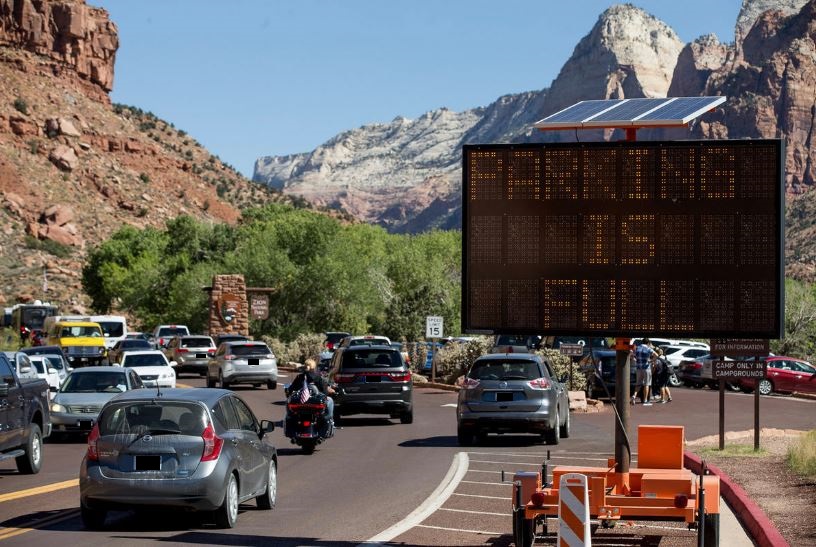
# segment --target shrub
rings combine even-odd
[[[24,115],[28,115],[28,104],[23,98],[17,97],[13,103],[14,108]]]
[[[791,470],[798,474],[809,477],[816,477],[816,430],[811,430],[802,436],[789,450],[787,454],[787,463]]]
[[[568,356],[561,354],[558,349],[540,349],[536,353],[549,360],[557,379],[567,378],[565,384],[569,389],[569,380],[570,368],[572,368],[573,382],[572,391],[585,391],[587,386],[587,382],[585,374],[581,370],[579,364],[575,362]]]
[[[144,183],[146,184],[150,182],[150,178],[148,174],[143,172],[139,175],[139,179]]]
[[[66,258],[72,255],[73,251],[71,247],[48,239],[40,240],[30,235],[26,235],[25,240],[25,244],[29,249],[41,250],[60,258]]]
[[[19,335],[14,328],[9,327],[0,329],[0,351],[17,351],[21,348],[21,343]]]
[[[325,335],[320,333],[308,333],[306,334],[300,334],[292,341],[288,343],[284,343],[277,339],[265,336],[262,338],[270,347],[275,354],[279,363],[304,363],[306,359],[312,358],[317,362],[320,354],[323,350],[323,342],[325,339]]]
[[[457,378],[465,374],[475,360],[479,357],[488,353],[493,344],[491,337],[483,336],[478,337],[474,340],[466,343],[450,343],[440,349],[436,358],[436,372],[437,378],[446,383],[454,384]]]
[[[142,207],[137,211],[136,216],[141,218],[147,216],[148,212],[149,212],[147,208],[146,207]]]
[[[423,372],[425,362],[427,358],[428,348],[424,342],[409,342],[404,344],[404,348],[408,355],[411,371],[419,373]]]
[[[208,211],[211,206],[211,204],[209,200],[205,200],[202,207],[204,211]]]
[[[39,149],[39,144],[37,140],[33,139],[32,139],[28,141],[29,149],[30,153],[35,155],[38,153]]]

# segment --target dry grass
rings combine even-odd
[[[755,452],[754,449],[753,444],[732,444],[730,445],[726,445],[722,451],[717,448],[719,447],[708,447],[704,448],[699,451],[700,455],[704,458],[713,456],[726,457],[764,457],[769,455],[768,451],[762,448]]]
[[[792,445],[788,451],[786,459],[787,463],[791,470],[798,474],[809,477],[816,477],[816,430],[812,430],[801,437],[796,443]]]

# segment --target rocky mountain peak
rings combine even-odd
[[[34,53],[52,61],[51,70],[56,74],[67,67],[83,81],[89,83],[88,95],[109,103],[107,92],[112,91],[115,56],[119,43],[116,25],[110,20],[106,10],[86,5],[84,0],[37,1],[31,0],[0,0],[0,43]]]
[[[678,56],[684,45],[673,29],[647,12],[630,4],[619,4],[611,7],[601,14],[591,31],[580,41],[552,84],[545,105],[544,115],[554,112],[581,100],[606,98],[617,99],[639,97],[666,97]]]
[[[780,12],[784,15],[790,15],[799,12],[808,0],[743,0],[740,12],[738,16],[735,28],[735,39],[738,50],[740,50],[743,41],[760,16],[767,11],[776,11]]]

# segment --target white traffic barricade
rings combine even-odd
[[[557,546],[562,547],[591,547],[591,540],[590,523],[588,497],[588,480],[586,475],[575,473],[569,473],[561,476],[559,484],[559,508],[558,539]]]

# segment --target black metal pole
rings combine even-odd
[[[724,450],[725,419],[724,414],[725,410],[725,379],[719,379],[719,450]]]
[[[754,450],[759,452],[760,446],[760,419],[759,408],[760,404],[759,381],[757,384],[754,394]]]
[[[615,378],[616,384],[615,403],[620,419],[615,421],[615,471],[619,473],[629,473],[631,456],[630,449],[626,441],[628,436],[629,422],[630,376],[629,351],[616,343],[616,367]]]
[[[704,476],[706,473],[706,465],[703,460],[701,470],[699,487],[698,492],[698,547],[705,547],[705,499]]]

